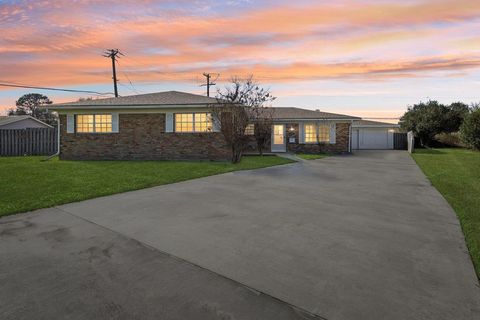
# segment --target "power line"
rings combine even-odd
[[[213,82],[215,81],[219,78],[220,74],[216,73],[217,77],[211,82],[210,81],[212,74],[208,73],[203,73],[203,76],[205,76],[207,80],[207,83],[199,86],[206,86],[207,88],[207,97],[210,97],[210,86],[216,85],[217,84]]]
[[[112,80],[113,78],[114,89],[115,97],[118,97],[118,93],[117,82],[118,82],[116,74],[116,67],[115,63],[118,55],[124,55],[118,50],[120,49],[108,49],[110,50],[106,50],[103,55],[104,57],[111,58],[112,64],[112,71],[113,75]]]
[[[133,84],[129,77],[125,71],[122,71],[122,74],[125,76],[129,83],[132,89],[129,88],[125,86],[127,88],[131,91],[137,94],[141,94],[140,93]],[[117,62],[119,65],[121,64],[117,61]],[[120,81],[119,83],[122,85]]]
[[[111,95],[114,93],[103,93],[94,91],[84,90],[67,89],[59,88],[43,87],[30,85],[26,85],[9,83],[0,83],[0,86],[11,87],[22,88],[37,89],[41,90],[62,91],[66,92],[85,93],[101,95]]]
[[[123,73],[124,75],[127,79],[130,84],[130,85],[135,93],[138,94],[140,94],[133,84],[129,77],[128,76],[124,71]]]
[[[133,90],[132,88],[126,85],[125,85],[119,81],[119,83],[118,84],[128,90],[135,94],[139,94],[138,92]]]

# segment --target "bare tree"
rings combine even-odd
[[[240,161],[244,150],[248,141],[248,137],[245,133],[245,129],[250,122],[256,125],[255,132],[258,132],[258,137],[261,141],[259,148],[264,148],[265,130],[256,130],[259,128],[258,121],[262,122],[262,129],[264,123],[266,123],[268,118],[265,104],[274,100],[276,98],[271,95],[269,90],[262,88],[254,81],[253,76],[243,80],[237,77],[232,78],[230,85],[226,86],[224,90],[218,90],[217,97],[218,104],[211,107],[212,116],[215,122],[219,124],[222,132],[227,142],[231,146],[232,154],[232,162],[236,163]],[[255,135],[257,142],[257,133]]]
[[[252,108],[251,113],[251,119],[254,124],[254,135],[256,142],[257,149],[260,155],[263,155],[263,151],[268,145],[271,139],[271,133],[273,122],[273,109],[265,106],[259,106],[261,107]]]

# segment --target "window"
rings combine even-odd
[[[330,140],[330,129],[328,125],[319,125],[318,128],[318,141],[321,142],[329,142]]]
[[[248,124],[246,128],[245,129],[245,135],[254,135],[254,132],[255,128],[254,124]]]
[[[314,124],[306,124],[304,129],[305,137],[305,143],[316,143],[317,141],[316,133],[316,129]]]
[[[112,116],[108,114],[99,114],[97,115],[76,115],[76,132],[81,133],[112,133]]]
[[[212,121],[211,114],[207,113],[179,113],[175,115],[175,132],[212,132]]]
[[[312,124],[306,124],[304,128],[305,139],[305,143],[330,142],[330,129],[329,125],[323,124],[316,126],[318,125]]]

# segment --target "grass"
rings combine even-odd
[[[475,267],[477,275],[480,279],[480,152],[477,152],[464,149],[454,148],[456,149],[419,149],[414,152],[413,157],[417,163],[432,183],[452,206],[459,218],[469,251]]]
[[[225,162],[159,161],[61,161],[56,158],[49,161],[43,162],[44,157],[14,157],[0,158],[0,216],[43,208],[133,190],[177,182],[202,177],[234,171],[260,168],[289,163],[294,161],[274,156],[250,156],[244,157],[238,165]]]
[[[307,160],[311,160],[320,159],[324,158],[328,156],[327,154],[308,154],[298,153],[295,155],[303,159]]]

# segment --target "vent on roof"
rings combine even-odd
[[[320,112],[320,109],[315,109],[315,111]]]

